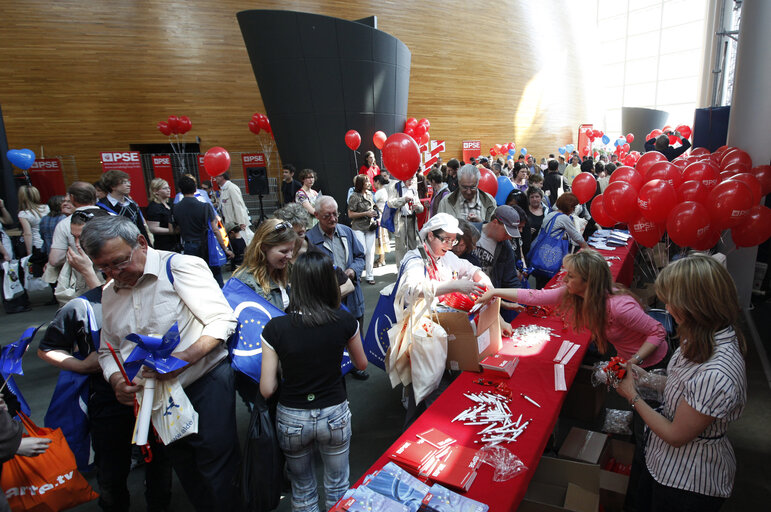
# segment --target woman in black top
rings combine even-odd
[[[314,448],[318,446],[324,465],[325,504],[327,511],[340,499],[348,488],[349,470],[348,457],[351,433],[350,415],[341,367],[343,351],[347,349],[354,366],[362,370],[366,368],[367,361],[362,345],[357,320],[341,307],[340,294],[331,259],[323,254],[308,252],[298,258],[290,279],[290,303],[286,315],[269,320],[262,334],[263,346],[260,391],[266,399],[275,393],[278,387],[280,362],[282,381],[277,412],[277,433],[280,446],[286,457],[288,471],[292,486],[292,509],[318,510],[318,497],[314,466]]]
[[[178,252],[180,248],[179,241],[179,236],[173,220],[172,211],[168,201],[171,195],[171,191],[168,182],[160,178],[154,178],[150,184],[150,203],[147,209],[146,216],[147,223],[149,230],[154,235],[153,247],[158,250],[173,251]]]

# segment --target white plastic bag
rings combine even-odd
[[[413,389],[416,404],[420,402],[439,386],[446,365],[448,349],[447,342],[447,333],[439,323],[432,320],[428,314],[417,319],[412,327],[412,342],[410,348],[410,358]]]
[[[5,261],[1,264],[4,272],[3,283],[3,297],[7,300],[11,300],[18,297],[24,293],[24,288],[19,275],[19,260],[13,260],[9,262]]]
[[[31,266],[29,262],[31,256],[26,256],[20,260],[21,266],[24,272],[24,287],[28,292],[45,291],[51,287],[40,277],[33,277],[31,270]]]
[[[186,395],[177,378],[167,380],[156,380],[152,416],[152,423],[162,442],[167,445],[184,437],[198,432],[198,414],[193,407],[189,399]],[[141,403],[141,393],[137,393],[137,397]]]

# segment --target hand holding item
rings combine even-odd
[[[127,384],[121,374],[118,372],[111,376],[110,382],[115,392],[116,397],[119,403],[126,405],[133,406],[135,394],[141,390],[142,386],[139,385]]]
[[[467,217],[467,220],[472,223],[475,223],[482,222],[482,219],[475,213],[474,212],[470,212]]]
[[[467,295],[474,295],[478,296],[485,293],[486,287],[480,283],[473,281],[469,279],[461,279],[454,282],[456,290]]]
[[[496,289],[494,288],[488,288],[486,291],[477,297],[476,301],[475,301],[477,304],[484,303],[488,302],[495,297]]]
[[[634,375],[636,371],[627,371],[621,381],[616,388],[617,393],[629,401],[632,400],[637,394]],[[630,365],[633,367],[636,365]]]
[[[49,438],[33,437],[23,437],[16,454],[27,457],[35,457],[45,452],[53,440]]]

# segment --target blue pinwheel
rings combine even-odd
[[[24,375],[22,364],[22,358],[27,350],[29,345],[42,325],[37,327],[29,327],[24,331],[19,340],[3,347],[0,351],[0,373],[5,381],[0,388],[0,392],[7,386],[8,390],[16,396],[24,413],[30,415],[30,409],[13,378],[12,374]]]
[[[161,374],[169,373],[184,367],[189,363],[171,355],[179,343],[180,337],[177,323],[175,323],[163,337],[143,335],[134,333],[127,335],[125,339],[137,345],[125,361],[125,369],[129,378],[133,380],[141,366],[146,366]]]

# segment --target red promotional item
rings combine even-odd
[[[596,180],[592,174],[587,172],[583,172],[574,178],[571,187],[571,189],[578,199],[580,204],[583,204],[592,199],[596,191]]]
[[[764,165],[753,168],[750,171],[756,178],[759,182],[761,186],[761,194],[764,196],[771,193],[771,165]]]
[[[621,166],[612,173],[609,179],[609,183],[613,183],[617,181],[624,181],[633,186],[638,192],[644,183],[643,177],[632,167],[628,166]]]
[[[345,135],[345,142],[349,149],[354,151],[358,149],[361,143],[361,138],[359,133],[355,130],[349,130]]]
[[[637,162],[635,168],[642,176],[646,176],[649,168],[654,164],[658,162],[664,162],[668,160],[663,154],[656,151],[649,151],[642,155]]]
[[[619,180],[618,182],[610,183],[603,194],[605,198],[604,203],[606,212],[614,219],[619,222],[627,223],[635,219],[638,213],[637,200],[637,192],[631,184]]]
[[[729,165],[738,163],[746,165],[747,170],[752,168],[752,159],[748,153],[738,148],[733,148],[723,153],[720,160],[720,166],[721,170],[725,170]]]
[[[693,180],[701,182],[704,185],[710,190],[717,185],[719,178],[719,170],[709,162],[700,161],[689,164],[683,171],[682,176],[684,181]]]
[[[751,191],[748,185],[740,181],[734,180],[727,180],[717,185],[710,193],[708,205],[712,221],[718,229],[725,229],[734,227],[739,225],[748,214],[753,205]]]
[[[41,204],[46,203],[51,196],[58,195],[66,195],[66,190],[61,161],[57,158],[43,159],[37,158],[28,169],[28,173],[31,184],[39,190],[41,198]]]
[[[510,378],[519,363],[519,357],[517,356],[498,353],[489,356],[485,358],[479,363],[481,367],[494,371],[503,372]]]
[[[98,498],[97,494],[78,471],[74,456],[67,443],[61,429],[40,428],[29,418],[20,411],[19,416],[28,433],[25,437],[31,436],[47,438],[52,440],[45,452],[35,457],[16,456],[3,464],[0,483],[12,510],[52,512],[68,509]]]
[[[651,248],[659,242],[665,230],[659,225],[652,221],[646,218],[641,214],[633,221],[628,224],[629,230],[635,241],[646,247]]]
[[[676,127],[676,131],[679,132],[682,137],[689,140],[692,133],[692,131],[690,127],[686,125],[680,125]]]
[[[590,213],[593,219],[600,225],[607,228],[615,225],[616,221],[609,216],[605,208],[604,201],[605,201],[604,194],[601,194],[595,197],[591,205]]]
[[[709,190],[702,182],[694,180],[689,180],[682,183],[680,187],[677,191],[678,195],[678,201],[681,203],[687,201],[694,201],[706,205],[708,201],[709,194]]]
[[[678,166],[670,162],[658,162],[649,167],[645,177],[645,181],[648,182],[655,179],[658,179],[666,181],[676,189],[679,187],[683,180],[681,172]]]
[[[733,240],[737,247],[752,247],[763,243],[771,237],[771,209],[762,205],[756,205],[750,211],[747,217],[743,220],[741,224],[733,228],[731,232]]]
[[[678,202],[677,192],[671,184],[663,180],[655,179],[643,185],[639,192],[637,200],[637,205],[641,213],[647,218],[654,222],[662,222],[666,221],[668,214]]]
[[[712,229],[710,217],[707,207],[699,203],[691,201],[687,201],[678,205],[671,211],[666,224],[668,234],[671,240],[680,247],[693,247],[708,235]]]
[[[157,128],[162,134],[168,136],[172,134],[171,129],[168,124],[167,122],[163,121],[157,123]]]
[[[496,196],[498,188],[498,183],[495,174],[491,171],[485,168],[480,170],[481,174],[478,186],[479,189],[489,194],[494,197]]]
[[[382,150],[383,154],[383,162],[386,168],[393,177],[399,180],[407,180],[415,175],[420,166],[420,153],[418,145],[413,138],[404,133],[396,133],[387,138]]]
[[[706,232],[701,238],[691,245],[692,248],[696,250],[705,251],[712,249],[721,239],[721,231],[710,227]]]
[[[385,142],[387,138],[385,133],[382,131],[378,131],[373,134],[373,143],[377,149],[378,149],[382,150]]]
[[[215,177],[227,172],[231,164],[231,159],[229,153],[223,147],[212,147],[204,154],[204,165],[209,176]]]
[[[755,205],[759,204],[762,197],[762,191],[761,184],[754,175],[746,172],[744,173],[740,173],[728,179],[740,181],[744,183],[750,188],[752,195],[752,204]]]

